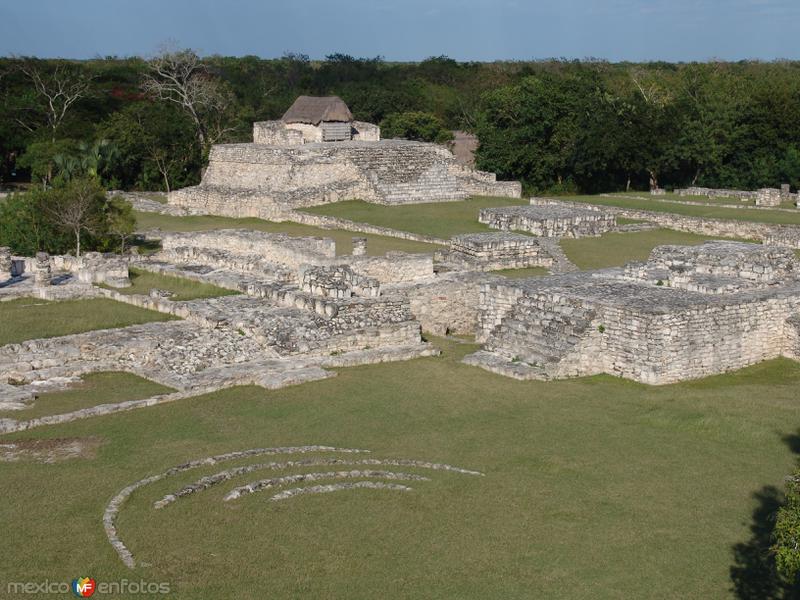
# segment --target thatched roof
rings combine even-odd
[[[322,97],[308,96],[299,96],[283,116],[282,120],[287,123],[306,123],[316,125],[323,121],[350,122],[354,119],[346,104],[337,96]]]

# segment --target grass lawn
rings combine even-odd
[[[509,269],[496,270],[491,273],[501,275],[513,279],[519,279],[546,275],[550,272],[546,268],[540,267],[527,267],[529,268]]]
[[[582,270],[594,269],[615,266],[621,266],[630,261],[641,261],[647,259],[652,249],[658,245],[671,244],[696,245],[715,238],[666,229],[658,229],[638,232],[622,233],[606,233],[599,237],[590,237],[574,239],[561,239],[560,244],[568,258]]]
[[[3,436],[3,441],[62,437],[103,437],[96,458],[45,464],[26,462],[0,463],[0,517],[5,533],[0,569],[7,581],[67,581],[84,574],[105,582],[123,579],[170,583],[174,598],[671,598],[727,598],[735,586],[770,584],[758,575],[768,554],[753,536],[768,521],[784,476],[795,466],[798,445],[800,365],[787,360],[770,361],[736,373],[683,384],[649,387],[607,376],[555,382],[517,382],[456,362],[472,346],[438,340],[446,352],[443,357],[342,369],[337,378],[274,391],[241,387],[161,406]],[[151,502],[200,477],[235,465],[283,458],[250,459],[201,468],[139,489],[123,507],[117,522],[121,536],[144,566],[127,570],[105,539],[101,517],[107,503],[123,486],[191,459],[253,447],[318,444],[371,449],[373,457],[421,459],[481,470],[484,478],[419,470],[430,482],[412,482],[412,492],[357,490],[271,502],[264,491],[224,504],[221,497],[234,486],[271,475],[262,470],[182,499],[158,512]]]
[[[127,288],[109,288],[124,294],[148,294],[151,289],[156,288],[173,292],[172,300],[189,300],[203,298],[207,298],[237,294],[238,292],[213,285],[179,277],[168,276],[143,270],[131,268],[130,272],[131,286]]]
[[[53,302],[30,298],[24,298],[0,303],[0,345],[19,342],[32,339],[60,336],[101,329],[117,328],[147,322],[173,320],[175,317],[107,299],[85,299]]]
[[[130,373],[122,372],[102,372],[85,375],[81,381],[66,390],[43,393],[26,410],[0,411],[0,418],[10,418],[18,420],[27,420],[47,415],[60,414],[102,404],[141,399],[173,391],[169,388]]]
[[[688,204],[680,204],[672,202],[660,202],[656,200],[614,196],[616,197],[606,197],[595,195],[589,196],[578,196],[558,197],[559,200],[608,206],[615,206],[623,208],[661,212],[697,217],[780,224],[800,224],[800,210],[795,213],[779,211],[763,210],[747,210],[710,206],[700,206]]]
[[[306,236],[327,237],[335,240],[337,254],[350,254],[352,250],[352,237],[366,237],[368,241],[368,255],[382,255],[389,251],[403,251],[411,253],[435,252],[441,246],[396,238],[339,230],[330,230],[289,222],[277,223],[255,218],[245,218],[239,219],[215,216],[192,216],[180,217],[144,212],[135,212],[138,229],[143,230],[158,228],[165,231],[185,232],[229,228],[243,228],[275,233],[283,233],[293,236]]]
[[[479,210],[483,208],[516,205],[528,205],[529,199],[475,197],[459,202],[447,202],[392,206],[386,206],[357,201],[345,201],[304,209],[308,213],[344,218],[349,220],[447,239],[456,234],[492,231],[489,227],[478,222]]]

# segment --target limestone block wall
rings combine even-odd
[[[664,384],[727,372],[782,355],[786,350],[785,318],[793,303],[790,299],[764,299],[752,302],[712,304],[694,309],[659,315],[647,314],[633,314],[627,310],[605,309],[597,316],[605,327],[599,353],[605,363],[602,371],[650,384]]]
[[[539,365],[548,376],[557,377],[594,374],[604,372],[651,384],[664,384],[726,372],[785,354],[791,356],[795,334],[787,315],[797,314],[800,300],[791,290],[777,294],[739,294],[670,307],[669,303],[655,310],[638,303],[624,304],[623,288],[618,289],[621,301],[607,303],[571,295],[567,289],[528,291],[514,284],[487,284],[481,290],[477,338],[487,349],[499,355]]]
[[[297,268],[306,263],[318,263],[335,258],[335,241],[329,238],[303,237],[293,237],[283,234],[268,233],[250,230],[213,230],[211,231],[165,234],[162,240],[162,248],[167,251],[188,247],[210,248],[251,255],[258,255],[269,261]]]
[[[595,210],[574,206],[568,206],[561,205],[525,206],[511,206],[481,209],[479,213],[479,222],[484,223],[495,229],[525,231],[537,236],[546,237],[575,237],[598,236],[616,227],[616,217],[610,212]]]
[[[479,311],[479,302],[481,295],[481,287],[489,282],[506,281],[501,277],[472,272],[466,273],[446,273],[437,275],[433,280],[392,288],[393,292],[408,298],[412,314],[422,326],[422,330],[436,335],[455,334],[475,334],[478,327]]]
[[[775,207],[780,206],[782,199],[781,189],[771,188],[763,188],[758,190],[755,195],[755,202],[756,206]]]
[[[727,237],[762,241],[767,244],[783,245],[794,248],[800,248],[800,226],[695,217],[645,210],[629,209],[611,206],[593,206],[597,209],[612,213],[618,217],[648,221],[665,228],[717,237]],[[531,205],[546,205],[575,206],[575,203],[541,198],[531,198]]]
[[[352,121],[352,139],[358,141],[380,141],[380,126],[371,123],[359,121]]]
[[[346,257],[347,262],[354,271],[368,277],[374,278],[384,284],[411,282],[432,277],[434,273],[433,266],[433,257],[429,254],[411,254],[397,251],[388,253],[382,256],[352,256]]]
[[[304,143],[304,139],[303,132],[298,129],[288,127],[280,120],[275,121],[257,122],[253,122],[253,140],[255,144],[260,144],[286,146],[300,145]]]

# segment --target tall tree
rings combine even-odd
[[[233,128],[226,126],[225,117],[233,102],[233,96],[222,81],[211,74],[208,68],[193,50],[165,50],[148,62],[149,70],[144,74],[142,86],[145,92],[154,98],[176,104],[188,114],[195,126],[197,139],[201,147],[206,151],[226,133]]]
[[[86,97],[90,92],[92,77],[83,69],[74,64],[63,61],[58,61],[53,69],[47,68],[42,61],[34,59],[24,59],[19,64],[19,69],[30,81],[34,88],[38,112],[43,113],[46,124],[50,131],[51,142],[55,142],[57,132],[73,105],[81,99]],[[29,123],[25,126],[33,130],[33,125]]]

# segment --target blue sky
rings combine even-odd
[[[417,60],[443,54],[459,60],[527,59],[552,57],[687,61],[713,59],[800,59],[800,0],[308,0],[0,0],[0,55],[12,54],[78,58],[111,55],[151,55],[168,40],[205,54],[279,56],[286,52],[300,52],[319,59],[335,51],[365,57],[382,56],[389,60]]]

